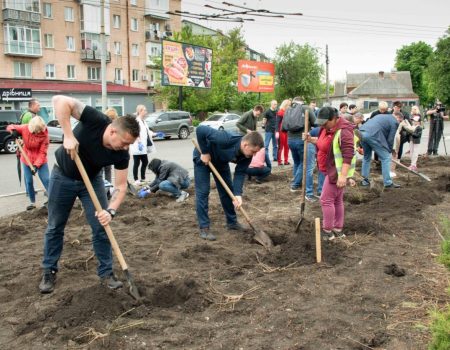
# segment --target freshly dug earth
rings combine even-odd
[[[178,203],[163,194],[142,200],[129,196],[111,225],[144,299],[139,304],[125,290],[112,291],[100,286],[96,274],[96,261],[93,257],[90,231],[80,207],[74,207],[67,227],[55,292],[50,295],[39,295],[40,265],[47,212],[43,209],[0,219],[0,239],[2,250],[0,273],[0,347],[4,349],[53,349],[76,348],[107,349],[425,349],[429,340],[428,311],[449,301],[445,291],[448,284],[448,274],[436,261],[440,240],[436,230],[440,217],[450,209],[450,160],[445,158],[420,159],[421,169],[433,179],[428,183],[399,169],[401,189],[379,191],[360,187],[348,189],[346,195],[346,238],[322,245],[323,263],[315,264],[314,217],[321,217],[320,203],[308,203],[300,234],[293,232],[299,217],[299,194],[288,191],[292,168],[276,168],[267,183],[246,182],[244,204],[256,225],[270,235],[276,245],[271,253],[253,242],[251,230],[244,234],[226,231],[224,217],[215,189],[211,194],[209,211],[213,224],[211,228],[218,237],[217,242],[206,242],[199,239],[194,206],[195,194],[192,188],[187,203]],[[118,263],[115,272],[123,279]]]

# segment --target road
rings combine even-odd
[[[1,178],[0,185],[0,217],[23,211],[28,203],[24,193],[24,182],[20,187],[16,169],[16,156],[7,154],[0,152],[0,159]],[[186,140],[176,139],[155,141],[157,152],[151,157],[156,157],[161,159],[174,161],[187,169],[192,176],[193,174],[192,154],[193,146],[190,138],[196,135],[192,135]],[[48,159],[51,170],[55,161],[54,153],[61,144],[50,144]],[[425,153],[428,140],[428,124],[427,122],[421,141],[420,154]],[[450,153],[450,123],[445,123],[444,133],[448,150]],[[37,197],[37,205],[43,204],[43,197],[41,192]],[[443,142],[441,140],[439,154],[445,154]],[[129,180],[133,180],[131,166],[133,161],[130,161]],[[153,179],[152,173],[147,169],[147,180]]]

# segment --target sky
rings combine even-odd
[[[329,59],[330,63],[329,70],[330,80],[345,80],[346,73],[356,73],[386,71],[391,71],[395,65],[396,50],[414,42],[423,41],[434,47],[438,39],[443,36],[450,23],[450,0],[379,0],[375,1],[359,0],[316,0],[312,1],[278,0],[227,0],[231,3],[252,8],[283,12],[301,12],[304,16],[287,16],[283,19],[256,17],[254,22],[234,23],[188,19],[210,28],[226,31],[236,27],[241,27],[244,38],[249,47],[270,57],[275,57],[277,47],[284,43],[294,42],[301,45],[306,43],[319,49],[320,61],[325,66],[325,47],[328,43]],[[182,0],[182,10],[194,13],[210,14],[221,12],[204,7],[205,3],[217,7],[234,9],[223,4],[221,0]]]

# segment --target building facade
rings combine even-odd
[[[52,86],[56,91],[64,91],[66,84],[58,88],[59,83],[70,81],[74,87],[80,84],[76,91],[86,87],[85,83],[99,84],[101,77],[101,54],[100,39],[102,18],[100,0],[59,1],[55,0],[1,0],[2,22],[0,26],[0,36],[5,44],[0,45],[0,87],[5,88],[19,88],[18,82],[32,82],[36,92],[41,91],[51,94],[47,87]],[[170,35],[175,30],[180,30],[181,26],[180,16],[169,17],[165,12],[181,9],[181,0],[104,0],[104,29],[106,40],[106,79],[110,86],[120,85],[114,92],[119,95],[123,86],[122,92],[128,96],[134,93],[141,99],[143,95],[150,101],[151,96],[149,89],[159,77],[157,71],[151,64],[150,58],[161,54],[161,39]],[[11,108],[11,104],[1,100],[0,108]],[[88,98],[93,105],[97,99],[94,95]],[[122,103],[122,111],[126,111],[126,103]],[[149,111],[153,109],[152,103],[148,102]],[[50,103],[43,100],[43,106]],[[50,80],[54,84],[45,84]]]

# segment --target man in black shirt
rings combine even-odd
[[[263,120],[263,124],[265,128],[265,138],[264,142],[265,146],[265,152],[268,157],[269,153],[269,145],[272,140],[273,156],[273,161],[277,163],[278,146],[276,136],[276,116],[278,111],[277,106],[277,101],[272,99],[270,108],[265,111]],[[270,166],[270,163],[267,165]],[[269,157],[266,158],[269,159]]]
[[[64,133],[64,143],[55,153],[57,163],[52,171],[49,188],[48,209],[48,224],[44,239],[44,255],[42,265],[45,273],[39,286],[41,293],[51,293],[54,288],[56,278],[57,266],[63,247],[64,229],[74,202],[77,197],[82,201],[87,220],[91,227],[93,236],[93,246],[98,262],[97,272],[102,282],[110,288],[116,289],[122,287],[122,282],[116,280],[112,268],[112,252],[111,245],[103,226],[109,224],[126,195],[129,155],[128,148],[139,135],[139,126],[135,118],[131,116],[116,119],[112,122],[108,117],[90,106],[86,106],[76,99],[66,96],[56,95],[52,100],[57,117]],[[94,205],[73,159],[77,151],[84,166],[104,211],[96,212]],[[101,170],[108,165],[115,165],[115,190],[108,206]],[[80,120],[74,130],[71,129],[70,117]]]

